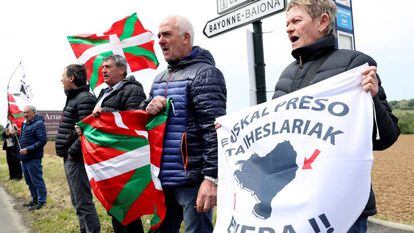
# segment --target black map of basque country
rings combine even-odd
[[[258,156],[255,152],[248,160],[242,161],[238,161],[237,164],[241,164],[240,170],[235,170],[234,175],[240,187],[252,193],[258,201],[253,210],[253,214],[259,218],[266,219],[270,217],[272,211],[271,204],[272,199],[288,184],[295,178],[298,167],[296,160],[297,154],[288,140],[280,143],[269,153],[263,157]]]

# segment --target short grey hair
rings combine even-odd
[[[303,6],[307,12],[312,18],[313,19],[320,17],[321,15],[325,13],[329,15],[330,17],[330,23],[329,23],[327,35],[335,35],[335,23],[337,8],[335,3],[331,0],[292,0],[287,6],[287,10],[285,11],[289,11],[292,7],[297,6]]]
[[[37,110],[35,106],[31,105],[27,105],[26,107],[28,108],[36,114],[37,114]]]
[[[170,20],[173,19],[175,20],[175,25],[177,28],[180,35],[185,35],[183,34],[188,33],[190,36],[190,42],[192,46],[194,43],[194,31],[192,23],[185,17],[180,15],[170,15],[172,16],[168,16],[164,21],[168,19]]]
[[[116,66],[120,68],[124,68],[125,70],[125,77],[127,74],[127,63],[126,59],[122,56],[118,55],[110,55],[110,56],[103,58],[104,63],[105,62],[109,60],[110,60],[114,61],[115,65]]]

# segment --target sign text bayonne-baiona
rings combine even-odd
[[[286,0],[261,0],[252,3],[232,12],[209,21],[207,23],[204,28],[203,32],[205,36],[209,37],[209,38],[220,34],[240,27],[250,23],[275,14],[284,10],[286,5]]]

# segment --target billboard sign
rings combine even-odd
[[[40,115],[44,118],[45,122],[46,129],[48,138],[54,138],[57,136],[59,124],[60,124],[63,112],[61,111],[51,110],[47,110],[43,111],[39,110],[38,113]]]

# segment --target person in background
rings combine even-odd
[[[335,3],[331,0],[293,0],[287,5],[286,22],[286,31],[292,46],[292,55],[295,59],[282,73],[275,87],[274,99],[330,77],[343,72],[362,65],[368,62],[369,65],[362,74],[363,76],[361,83],[363,89],[371,94],[375,106],[376,122],[380,135],[376,135],[375,129],[372,136],[374,150],[384,150],[391,146],[398,138],[400,131],[397,125],[398,119],[393,115],[377,72],[377,64],[372,58],[365,54],[358,51],[339,49],[336,46],[335,29],[336,7]],[[367,217],[376,213],[375,200],[374,194],[371,188],[369,200],[364,210],[348,232],[351,233],[363,233],[367,231]]]
[[[9,178],[12,180],[21,180],[23,176],[22,173],[21,164],[18,158],[17,159],[18,145],[18,140],[17,142],[18,135],[18,131],[16,125],[12,123],[8,123],[5,128],[2,134],[2,137],[4,141],[3,148],[6,152],[6,156],[9,172]]]
[[[23,110],[25,121],[22,127],[20,139],[20,149],[18,156],[22,163],[24,177],[32,198],[33,199],[29,202],[22,205],[29,208],[29,210],[37,210],[41,208],[46,204],[47,192],[45,183],[43,177],[42,164],[42,160],[44,153],[43,149],[47,141],[47,135],[43,117],[37,114],[37,111],[35,107],[31,105],[26,105]]]
[[[208,233],[213,231],[212,216],[212,208],[216,205],[217,187],[217,137],[214,125],[215,118],[226,114],[226,84],[222,73],[215,66],[215,62],[210,52],[197,46],[193,46],[194,36],[193,27],[189,20],[181,16],[169,16],[160,23],[158,35],[159,43],[165,60],[168,64],[168,69],[159,74],[154,81],[150,93],[150,98],[144,102],[142,107],[149,113],[153,115],[158,114],[166,105],[166,99],[170,98],[173,102],[173,111],[169,113],[164,139],[164,146],[159,176],[165,194],[167,210],[166,216],[160,228],[161,233],[178,233],[183,219],[186,233]]]
[[[58,156],[63,157],[64,168],[70,191],[71,201],[75,209],[79,220],[80,232],[91,233],[100,233],[100,221],[94,204],[89,181],[84,164],[80,140],[75,130],[75,124],[92,113],[94,107],[96,103],[96,97],[90,91],[89,85],[87,85],[87,77],[84,65],[73,64],[66,67],[63,72],[61,80],[64,91],[67,97],[65,106],[63,110],[62,118],[59,126],[55,144],[56,152]]]

